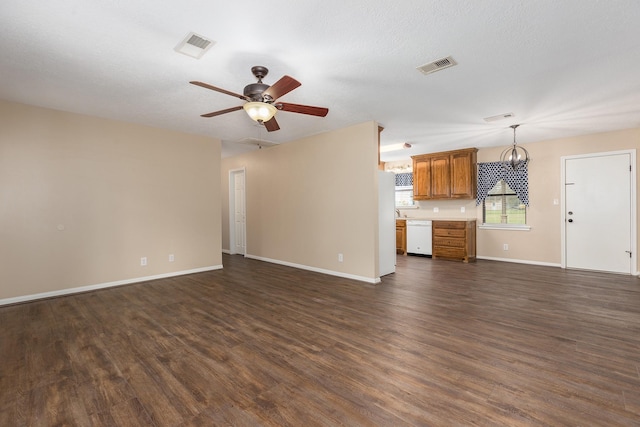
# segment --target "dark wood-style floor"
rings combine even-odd
[[[398,256],[398,271],[375,286],[225,254],[225,269],[0,308],[0,426],[209,426],[213,425],[266,426],[362,425],[381,426],[463,426],[473,425],[640,426],[640,279],[633,277],[484,261],[471,264]]]

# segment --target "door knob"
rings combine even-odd
[[[573,222],[573,219],[568,219],[568,222],[571,222],[569,223]]]

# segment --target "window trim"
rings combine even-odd
[[[532,226],[524,224],[503,224],[483,223],[478,226],[479,229],[496,230],[522,231],[530,231]]]

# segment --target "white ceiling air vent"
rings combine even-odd
[[[251,145],[256,146],[260,149],[264,147],[267,148],[278,144],[275,143],[270,141],[262,140],[254,138],[243,138],[245,139],[238,140],[237,143],[247,145]]]
[[[450,56],[443,58],[421,66],[416,69],[426,75],[430,74],[437,71],[454,66],[459,64]]]
[[[205,52],[211,48],[215,43],[215,42],[195,33],[191,32],[174,48],[178,52],[194,58],[199,59],[203,56]]]
[[[514,114],[512,113],[503,113],[505,114],[501,114],[489,117],[484,118],[484,121],[487,122],[493,122],[505,119],[514,117]]]

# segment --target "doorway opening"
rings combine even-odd
[[[230,254],[237,254],[246,255],[246,196],[245,198],[246,185],[245,180],[246,172],[244,168],[229,171],[229,230]]]

